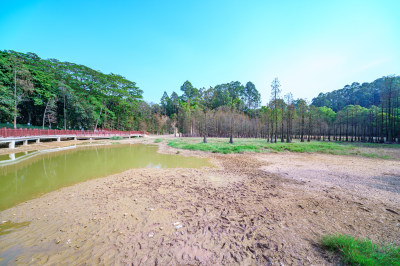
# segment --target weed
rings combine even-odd
[[[344,235],[331,235],[325,236],[322,240],[322,245],[328,250],[340,253],[343,260],[346,264],[353,265],[400,265],[400,247],[397,247],[389,245],[385,245],[381,246],[373,243],[367,239],[364,240]]]

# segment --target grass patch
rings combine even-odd
[[[154,142],[155,143],[159,143],[163,141],[163,139],[157,138],[159,139],[155,139]]]
[[[109,139],[112,140],[121,140],[124,139],[120,136],[113,136]]]
[[[301,142],[299,140],[295,140],[291,143],[283,143],[279,142],[275,143],[269,143],[264,139],[235,139],[233,144],[228,143],[228,138],[208,138],[208,143],[203,143],[201,138],[178,138],[169,141],[168,145],[174,148],[192,150],[197,150],[223,154],[232,153],[255,152],[281,152],[285,151],[303,153],[321,153],[337,155],[347,155],[360,156],[370,158],[393,159],[384,152],[380,144],[368,144],[367,147],[359,143],[350,143],[321,141]],[[400,145],[395,144],[389,148],[396,148],[400,151]]]
[[[349,265],[400,265],[400,247],[396,247],[389,245],[378,245],[373,243],[367,239],[363,240],[349,236],[341,235],[332,235],[322,238],[322,245],[327,249],[334,252],[338,252],[345,263]]]
[[[381,155],[374,153],[361,153],[358,155],[364,156],[362,157],[373,158],[387,159],[391,159],[390,156],[386,155]]]
[[[341,141],[336,143],[340,143],[342,145],[347,145],[355,147],[372,148],[394,148],[392,149],[400,148],[400,145],[395,143],[390,144],[376,143],[358,142],[347,142],[346,142]]]
[[[351,150],[351,148],[334,143],[324,142],[309,142],[311,143],[304,142],[282,143],[267,143],[266,140],[260,139],[238,139],[232,144],[228,143],[228,140],[222,141],[222,139],[209,139],[208,143],[198,142],[194,142],[193,139],[179,139],[170,141],[168,145],[175,148],[193,150],[207,151],[215,153],[221,153],[225,154],[230,153],[257,152],[279,152],[286,151],[303,153],[308,152],[335,153]]]

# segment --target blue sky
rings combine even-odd
[[[143,91],[145,100],[158,103],[164,91],[178,91],[185,80],[190,80],[195,87],[206,87],[237,80],[244,84],[251,80],[261,92],[263,104],[270,98],[270,82],[277,76],[281,82],[283,94],[291,91],[296,98],[304,97],[310,100],[320,92],[325,92],[340,88],[355,81],[361,82],[370,81],[387,74],[400,74],[400,0],[388,1],[312,1],[234,1],[187,1],[99,1],[26,1],[0,0],[0,49],[14,50],[22,52],[33,52],[44,58],[51,58],[83,64],[106,73],[118,73],[136,82]]]

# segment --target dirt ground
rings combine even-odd
[[[0,212],[0,221],[11,221],[17,223],[29,221],[29,225],[6,235],[0,236],[0,256],[6,264],[73,264],[200,265],[236,264],[247,265],[330,265],[338,263],[338,258],[323,250],[318,243],[322,235],[338,233],[370,238],[377,242],[400,244],[400,161],[329,155],[284,153],[219,155],[201,152],[179,151],[184,156],[209,157],[216,167],[197,169],[134,169],[118,174],[85,182],[58,190]],[[159,152],[174,154],[178,151],[160,143]],[[153,138],[135,141],[154,143]]]

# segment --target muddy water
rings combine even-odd
[[[0,210],[7,209],[19,203],[36,197],[48,192],[89,179],[106,176],[112,174],[118,173],[131,168],[196,168],[212,165],[207,159],[161,154],[157,153],[157,146],[137,144],[135,145],[114,145],[91,147],[83,147],[61,151],[41,154],[35,156],[13,164],[0,166]]]

